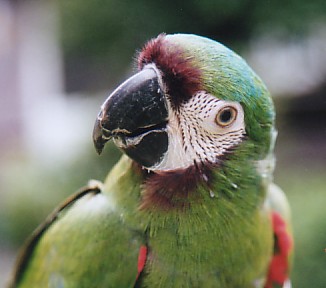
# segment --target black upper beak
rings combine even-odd
[[[124,82],[114,91],[109,96],[103,104],[100,112],[96,120],[93,133],[93,139],[95,147],[98,153],[101,153],[107,141],[113,138],[118,146],[132,158],[144,166],[148,167],[158,162],[167,149],[167,136],[165,127],[168,117],[167,105],[164,93],[160,85],[157,73],[154,69],[149,68],[145,68]]]

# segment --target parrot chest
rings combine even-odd
[[[256,211],[250,218],[239,215],[228,218],[224,215],[215,215],[204,213],[200,215],[180,215],[164,220],[162,225],[152,225],[150,229],[148,244],[150,248],[144,275],[145,287],[262,287],[256,284],[259,279],[264,279],[272,253],[272,232],[268,216]]]

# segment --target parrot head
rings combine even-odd
[[[274,120],[273,105],[265,85],[241,57],[218,42],[200,36],[184,34],[167,35],[162,34],[147,43],[138,55],[138,73],[128,79],[109,95],[102,106],[94,127],[93,138],[96,149],[100,154],[108,140],[113,139],[114,143],[126,154],[143,167],[154,173],[186,169],[193,166],[212,166],[219,165],[227,155],[246,145],[246,155],[253,160],[264,159],[270,150]]]

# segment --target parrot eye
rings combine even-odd
[[[237,112],[236,108],[235,108],[231,106],[225,106],[227,107],[223,107],[217,114],[215,120],[218,125],[222,127],[224,127],[228,126],[234,122],[236,120],[238,112]]]

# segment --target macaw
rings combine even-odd
[[[147,42],[138,55],[138,72],[124,82],[110,94],[102,105],[94,126],[93,139],[97,152],[101,153],[107,141],[112,139],[124,154],[102,183],[94,180],[59,206],[31,236],[19,256],[10,287],[17,287],[177,287],[254,287],[291,287],[289,275],[292,261],[293,241],[291,230],[289,205],[281,189],[273,183],[274,158],[273,154],[276,132],[274,125],[275,112],[270,95],[262,81],[241,57],[223,45],[207,38],[188,34],[161,35]]]

